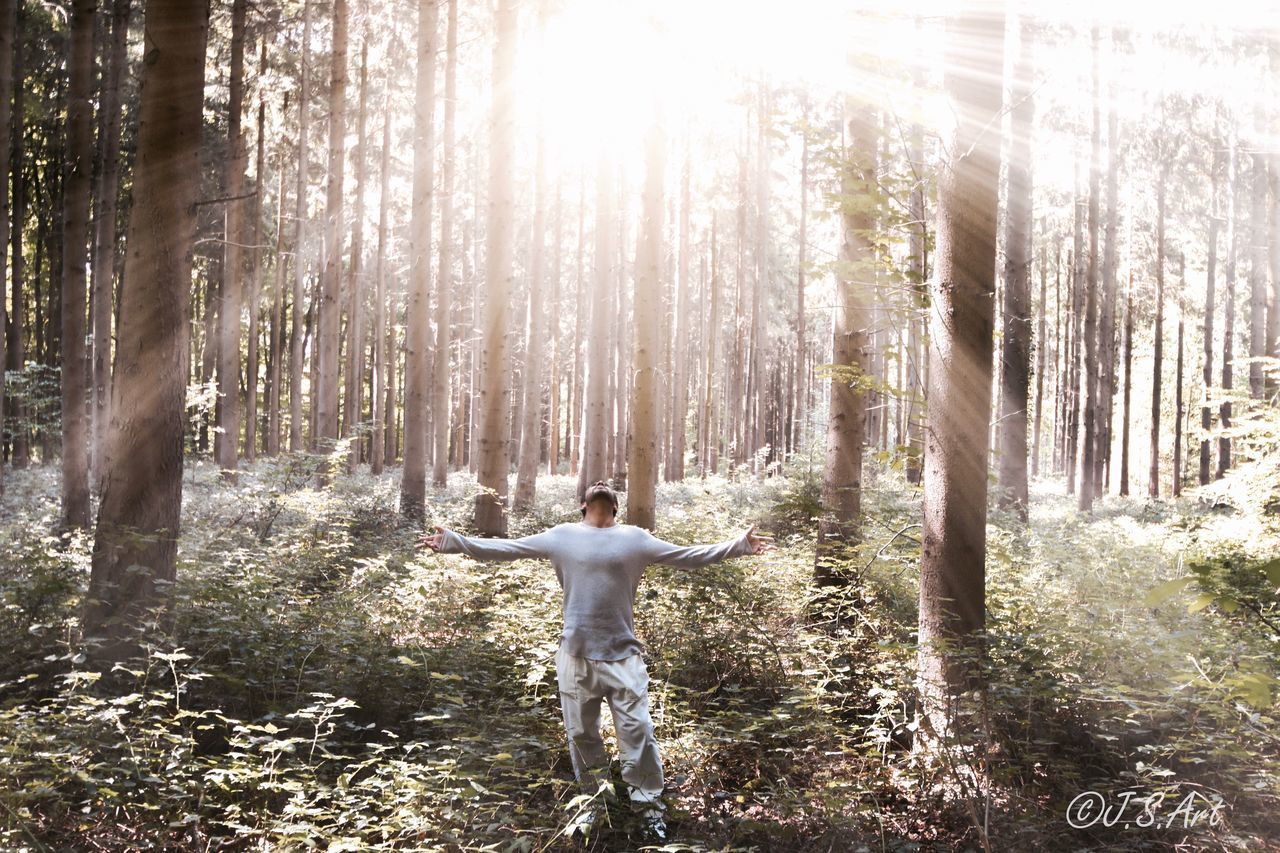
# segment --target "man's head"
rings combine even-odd
[[[616,516],[618,507],[618,499],[616,494],[610,486],[603,480],[598,480],[587,488],[584,494],[581,507],[581,515],[585,517],[588,505],[595,501],[601,501],[610,506],[613,515]]]

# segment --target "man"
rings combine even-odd
[[[606,482],[598,481],[587,488],[581,504],[582,522],[560,524],[549,530],[517,539],[469,538],[437,525],[435,534],[423,536],[418,543],[440,553],[462,553],[480,560],[549,559],[552,563],[563,591],[564,629],[556,660],[558,686],[575,776],[586,792],[595,794],[607,779],[608,760],[600,732],[600,702],[608,699],[616,730],[624,778],[632,801],[641,805],[649,833],[665,841],[666,829],[659,797],[665,787],[660,755],[648,707],[648,672],[641,654],[644,648],[634,634],[633,609],[636,591],[645,566],[655,563],[694,569],[740,555],[759,554],[774,548],[766,534],[754,534],[754,525],[737,538],[710,545],[678,546],[657,538],[645,528],[616,522],[618,496]],[[582,813],[571,829],[588,835],[601,812],[597,806]]]

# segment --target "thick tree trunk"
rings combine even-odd
[[[1224,395],[1229,395],[1233,387],[1233,364],[1237,245],[1236,238],[1236,140],[1234,128],[1231,128],[1227,152],[1226,178],[1227,204],[1225,241],[1227,254],[1224,266],[1224,307],[1222,376],[1221,388]],[[1224,435],[1219,438],[1219,454],[1216,478],[1220,479],[1231,466],[1232,445],[1230,436]],[[1231,427],[1232,403],[1227,399],[1222,402],[1220,409],[1220,424],[1224,431]]]
[[[999,477],[1001,506],[1014,510],[1025,522],[1029,502],[1027,471],[1028,451],[1028,398],[1031,350],[1030,294],[1032,207],[1031,138],[1033,125],[1031,24],[1025,20],[1020,27],[1020,51],[1011,88],[1011,112],[1005,240],[1005,283],[1002,306],[1003,334],[1001,342],[1001,389],[997,421],[999,425]]]
[[[343,433],[350,442],[347,464],[348,473],[355,473],[361,457],[362,438],[359,431],[362,422],[364,361],[364,294],[362,281],[363,267],[363,228],[367,167],[367,107],[368,85],[367,38],[362,41],[360,67],[360,89],[357,124],[357,147],[355,162],[357,188],[352,230],[351,258],[348,270],[347,305],[347,353],[345,361],[345,374],[343,412]]]
[[[607,480],[609,474],[606,454],[609,404],[607,390],[610,356],[609,350],[610,290],[614,258],[613,239],[614,235],[612,177],[608,161],[602,154],[596,178],[594,269],[590,298],[590,320],[584,369],[585,400],[582,408],[581,451],[576,493],[580,500],[590,485],[598,480]]]
[[[455,162],[455,129],[458,25],[457,0],[448,0],[446,32],[446,56],[442,153],[441,226],[436,312],[437,328],[435,351],[432,410],[434,414],[433,484],[441,489],[447,485],[450,420],[450,352],[452,347],[453,265],[453,197],[456,167]]]
[[[703,430],[700,440],[701,476],[704,480],[708,473],[718,473],[718,436],[715,426],[715,372],[719,339],[719,299],[720,289],[717,250],[718,236],[716,211],[712,210],[711,237],[711,270],[708,285],[710,290],[706,340],[704,346],[706,353],[703,386]]]
[[[104,662],[122,659],[138,648],[132,635],[156,605],[162,605],[174,576],[181,507],[192,255],[195,233],[208,7],[207,0],[149,0],[145,13],[146,53],[143,64],[138,141],[124,278],[130,285],[122,291],[111,420],[84,622],[84,637],[102,640],[93,653]]]
[[[9,181],[11,161],[11,105],[20,98],[13,84],[14,58],[17,54],[17,0],[0,0],[0,244],[9,236],[11,228],[16,235],[20,234],[21,221],[10,212]],[[6,338],[7,321],[3,297],[3,285],[5,278],[6,256],[2,245],[0,245],[0,364],[9,347]],[[0,369],[0,435],[3,435],[6,380]],[[18,294],[21,280],[18,265],[21,258],[20,250],[14,249],[14,295]],[[13,165],[13,174],[21,176],[22,164],[20,152]],[[14,312],[15,316],[14,329],[20,324],[17,308],[21,305],[15,299]],[[0,464],[0,496],[4,493],[3,464]],[[20,144],[22,129],[20,113],[17,123],[17,136]],[[20,238],[15,236],[15,247],[20,245]]]
[[[427,411],[430,389],[428,346],[430,314],[430,258],[434,172],[434,133],[435,55],[438,31],[438,9],[436,0],[420,0],[418,26],[418,62],[415,103],[413,200],[411,210],[410,243],[411,254],[410,279],[406,308],[404,409],[404,459],[401,492],[401,512],[407,518],[420,521],[424,516],[427,454]],[[495,151],[491,156],[502,156]]]
[[[92,484],[96,490],[100,488],[106,428],[109,417],[112,318],[114,314],[113,282],[116,263],[117,229],[117,208],[119,192],[121,115],[121,82],[127,70],[127,39],[130,14],[130,0],[115,0],[112,6],[110,43],[105,67],[101,109],[104,115],[100,145],[102,162],[95,222],[95,250],[93,262],[92,399]],[[15,301],[15,315],[21,317],[20,312]],[[0,91],[8,90],[0,82]]]
[[[820,518],[813,580],[820,586],[840,585],[850,580],[836,565],[842,549],[858,542],[861,531],[862,466],[867,427],[867,401],[864,386],[869,368],[868,335],[876,260],[872,241],[877,166],[875,114],[870,106],[854,103],[850,96],[845,102],[846,137],[842,183],[842,240],[840,254],[842,276],[837,280],[833,322],[833,362],[838,372],[832,378],[827,433],[827,448],[821,494],[823,512]]]
[[[307,241],[307,206],[306,201],[309,161],[308,147],[310,102],[310,71],[308,61],[311,27],[311,11],[310,0],[303,0],[303,37],[300,53],[300,94],[299,99],[298,172],[295,205],[295,265],[292,295],[290,353],[290,417],[289,450],[295,453],[303,449],[302,426],[303,422],[302,389],[304,357],[302,329],[303,319],[303,294],[306,283],[306,255],[310,248]],[[314,406],[314,387],[311,394]]]
[[[247,7],[247,0],[234,0],[232,14],[230,87],[228,113],[228,175],[226,190],[222,289],[218,308],[217,381],[218,404],[217,431],[214,436],[215,458],[224,480],[236,483],[240,413],[239,382],[243,276],[243,247],[246,242],[244,222],[246,157],[242,129],[244,82],[244,48]]]
[[[87,527],[90,523],[88,451],[85,404],[87,395],[85,354],[86,269],[92,157],[91,118],[91,92],[96,4],[93,0],[76,0],[72,4],[68,69],[66,146],[63,197],[63,223],[61,315],[61,340],[62,524],[69,527]]]
[[[334,0],[329,97],[329,132],[324,249],[318,308],[316,342],[318,362],[315,402],[315,450],[323,455],[333,451],[339,428],[339,338],[341,307],[341,285],[344,224],[343,219],[345,158],[348,15],[346,0]],[[332,473],[327,467],[319,471],[318,484],[324,484]]]
[[[939,179],[936,283],[932,290],[929,367],[929,426],[926,432],[922,552],[920,568],[918,685],[921,713],[936,737],[945,737],[951,726],[946,695],[973,683],[971,668],[943,643],[982,648],[979,636],[985,629],[985,534],[987,510],[987,427],[991,413],[993,311],[1000,146],[997,117],[1001,107],[1004,20],[1002,12],[974,12],[947,20],[944,85],[956,123],[945,145],[951,159]]]
[[[1133,320],[1132,281],[1132,271],[1131,269],[1126,290],[1126,298],[1123,341],[1123,354],[1124,372],[1121,459],[1119,495],[1129,496],[1129,458],[1131,423],[1132,359]]]
[[[1116,358],[1115,321],[1117,294],[1116,266],[1117,262],[1118,176],[1119,147],[1118,142],[1118,122],[1112,89],[1112,106],[1109,111],[1107,137],[1108,152],[1107,201],[1108,205],[1102,273],[1102,293],[1099,314],[1099,416],[1097,426],[1097,449],[1095,453],[1094,492],[1095,497],[1105,493],[1109,487],[1115,388],[1115,362]]]
[[[496,35],[493,57],[493,89],[490,120],[490,137],[485,300],[482,334],[484,353],[481,378],[478,438],[477,480],[483,490],[475,499],[475,526],[481,533],[494,536],[506,536],[509,462],[507,443],[511,428],[508,419],[510,390],[507,381],[509,306],[512,297],[514,220],[513,163],[515,151],[515,101],[513,92],[518,10],[515,0],[499,0],[496,12]]]
[[[281,442],[282,363],[284,359],[284,293],[287,265],[287,257],[285,253],[284,230],[286,199],[286,161],[285,150],[282,146],[279,152],[277,198],[276,237],[274,256],[269,362],[267,381],[269,388],[267,396],[268,421],[265,453],[273,457],[279,454]],[[287,112],[287,95],[283,112]]]
[[[1157,193],[1156,258],[1156,288],[1153,353],[1153,380],[1150,431],[1150,452],[1148,478],[1148,496],[1154,498],[1159,497],[1159,450],[1163,347],[1164,280],[1166,199],[1167,167],[1162,168],[1158,180]]]
[[[659,429],[662,401],[660,351],[661,347],[663,190],[665,140],[660,119],[656,117],[648,133],[646,148],[646,176],[642,199],[643,217],[638,238],[635,286],[635,322],[631,398],[627,450],[628,492],[626,522],[652,531],[656,529],[656,491],[659,461]]]
[[[372,430],[370,461],[371,473],[378,476],[383,472],[386,456],[385,389],[387,372],[394,363],[387,341],[387,315],[386,258],[388,225],[391,101],[389,92],[383,104],[383,125],[381,137],[379,214],[376,251],[373,337]]]
[[[261,45],[258,77],[259,97],[256,131],[255,184],[251,208],[253,217],[251,245],[251,272],[248,302],[249,310],[245,380],[245,430],[244,453],[246,461],[252,462],[256,460],[258,437],[258,409],[257,405],[259,346],[259,318],[262,271],[262,201],[264,188],[265,148],[265,101],[266,41],[264,37]]]
[[[1184,400],[1183,395],[1184,373],[1184,340],[1185,312],[1184,307],[1185,279],[1185,259],[1180,251],[1179,260],[1179,286],[1178,301],[1179,313],[1177,329],[1177,342],[1175,380],[1175,427],[1172,490],[1173,498],[1181,495],[1183,448],[1183,436]]]
[[[1220,211],[1219,176],[1221,164],[1220,146],[1215,143],[1211,169],[1212,195],[1208,234],[1206,283],[1204,312],[1201,426],[1202,436],[1199,447],[1199,483],[1204,486],[1212,480],[1212,444],[1209,435],[1212,425],[1212,409],[1209,403],[1213,381],[1213,355],[1217,250]]]
[[[541,403],[545,370],[543,351],[545,320],[544,289],[547,198],[546,147],[539,110],[534,133],[535,137],[534,210],[530,236],[529,288],[525,320],[526,341],[522,374],[519,444],[517,462],[517,480],[512,509],[518,512],[526,512],[532,507],[536,492],[536,479],[540,459],[542,430]],[[545,0],[539,6],[538,31],[543,30],[548,9]]]
[[[1098,422],[1101,407],[1098,399],[1099,385],[1098,294],[1099,272],[1100,191],[1101,123],[1099,74],[1098,66],[1099,27],[1094,23],[1091,36],[1093,64],[1093,104],[1088,212],[1089,250],[1085,299],[1084,339],[1085,401],[1083,413],[1083,440],[1081,466],[1081,479],[1078,501],[1080,511],[1091,511],[1096,489],[1095,483]]]
[[[690,184],[692,167],[690,147],[686,131],[684,143],[684,160],[681,173],[677,272],[674,285],[677,289],[673,329],[671,329],[674,384],[670,417],[668,462],[665,477],[669,481],[681,481],[685,478],[686,424],[689,405],[689,325],[692,319],[689,272],[690,252]]]
[[[1265,394],[1265,377],[1262,359],[1267,355],[1267,303],[1268,299],[1267,206],[1268,181],[1267,174],[1267,153],[1255,152],[1252,156],[1252,172],[1250,247],[1250,353],[1249,377],[1250,395],[1253,399],[1262,399]]]

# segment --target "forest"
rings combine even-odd
[[[1280,850],[1280,8],[1273,3],[794,0],[102,0],[0,0],[0,850],[881,851]]]

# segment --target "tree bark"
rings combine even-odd
[[[457,61],[457,33],[458,27],[457,0],[448,0],[446,34],[446,57],[442,153],[441,227],[437,284],[437,335],[435,345],[433,413],[434,421],[433,484],[442,489],[447,483],[450,419],[450,352],[452,347],[453,273],[453,199],[455,176],[455,129]]]
[[[191,269],[198,185],[208,0],[149,0],[145,11],[146,51],[143,63],[138,139],[124,278],[131,285],[122,291],[107,454],[84,620],[84,636],[102,641],[92,653],[106,662],[122,659],[138,648],[133,635],[157,605],[163,606],[175,574],[176,547],[181,517],[185,399],[189,357]]]
[[[1158,177],[1157,195],[1156,288],[1153,354],[1153,381],[1150,432],[1150,451],[1148,485],[1148,496],[1154,498],[1159,497],[1159,451],[1163,348],[1164,282],[1167,166],[1163,166]]]
[[[255,183],[251,208],[253,217],[251,245],[251,271],[248,303],[249,309],[245,380],[245,426],[244,455],[247,462],[256,460],[258,437],[258,407],[259,315],[262,272],[262,201],[264,188],[265,148],[265,99],[266,39],[262,38],[257,85],[259,89],[256,134]]]
[[[1210,432],[1212,428],[1212,409],[1209,404],[1213,379],[1213,354],[1217,252],[1220,206],[1219,176],[1222,158],[1220,145],[1215,141],[1211,168],[1212,198],[1208,226],[1207,265],[1204,316],[1201,427],[1202,436],[1199,447],[1199,483],[1204,486],[1212,480],[1212,458]]]
[[[997,421],[999,425],[999,477],[1001,506],[1014,511],[1026,522],[1029,498],[1027,472],[1028,450],[1028,398],[1031,350],[1030,290],[1032,207],[1031,144],[1034,110],[1031,90],[1033,70],[1030,22],[1024,20],[1020,28],[1020,50],[1011,89],[1007,208],[1005,223],[1005,282],[1002,307],[1003,333],[1001,344],[1001,389]]]
[[[232,14],[230,89],[228,112],[228,175],[226,190],[222,288],[217,314],[217,427],[214,438],[215,458],[224,481],[236,483],[240,413],[239,383],[243,275],[242,248],[245,244],[244,207],[246,159],[242,129],[244,81],[244,48],[247,8],[247,0],[234,0]]]
[[[643,217],[638,238],[635,285],[635,321],[631,377],[632,381],[627,451],[628,490],[627,523],[651,530],[656,530],[656,491],[659,461],[659,429],[662,400],[660,372],[662,299],[662,265],[663,193],[665,140],[660,117],[655,116],[646,139],[646,175],[642,199]]]
[[[1129,496],[1129,456],[1131,421],[1132,359],[1132,342],[1133,334],[1132,269],[1130,271],[1126,294],[1123,351],[1124,371],[1121,460],[1119,495]]]
[[[269,366],[267,380],[269,387],[267,395],[268,423],[266,441],[266,454],[273,457],[279,454],[281,442],[282,363],[284,359],[284,291],[287,266],[287,257],[285,253],[284,230],[286,199],[286,162],[285,147],[279,148],[276,231],[272,293],[271,327],[269,349]],[[286,95],[283,112],[287,112],[288,101]]]
[[[1250,349],[1249,382],[1251,399],[1262,399],[1265,395],[1265,377],[1262,360],[1267,355],[1267,304],[1268,290],[1267,215],[1266,211],[1268,186],[1267,169],[1267,153],[1255,152],[1252,156],[1252,173],[1250,252]]]
[[[607,377],[610,361],[608,328],[610,317],[610,286],[615,253],[613,247],[614,222],[611,168],[606,157],[601,154],[596,180],[594,268],[590,298],[590,321],[584,370],[585,401],[582,408],[581,451],[576,493],[579,501],[593,482],[608,479],[608,461],[606,456],[608,421]]]
[[[357,187],[352,230],[351,257],[348,269],[347,306],[347,353],[345,361],[345,383],[343,407],[343,433],[351,443],[346,463],[348,472],[354,474],[361,457],[362,438],[360,428],[362,422],[364,361],[364,294],[362,281],[363,267],[363,227],[367,170],[367,107],[368,85],[367,60],[367,37],[362,40],[360,64],[360,89],[357,124],[357,150],[355,156],[355,167]]]
[[[827,432],[827,447],[821,494],[823,510],[819,523],[814,579],[818,586],[833,586],[848,583],[849,577],[837,567],[841,550],[857,543],[861,533],[862,466],[867,427],[868,333],[876,260],[872,241],[877,173],[875,116],[873,108],[846,98],[844,107],[847,131],[841,185],[842,239],[833,320],[833,360],[837,373],[832,377]]]
[[[920,568],[918,686],[921,712],[938,738],[951,729],[945,695],[975,682],[960,656],[939,647],[942,640],[982,650],[980,635],[985,629],[985,540],[988,460],[986,436],[991,410],[993,309],[1000,144],[997,117],[1001,108],[1004,13],[975,7],[948,20],[944,46],[944,89],[956,120],[945,146],[950,159],[939,180],[936,277],[932,292],[929,363],[929,425],[926,431],[922,552]]]
[[[1099,320],[1099,389],[1100,411],[1097,427],[1097,449],[1095,453],[1094,497],[1105,493],[1110,485],[1111,454],[1114,406],[1116,345],[1115,322],[1117,295],[1117,276],[1118,164],[1119,160],[1118,123],[1113,86],[1111,107],[1108,114],[1107,143],[1108,149],[1107,198],[1108,205],[1102,273],[1102,296]]]
[[[334,0],[329,97],[329,132],[324,249],[318,308],[316,342],[318,361],[315,402],[315,451],[322,454],[333,452],[339,429],[339,339],[341,304],[340,290],[343,248],[343,208],[345,165],[346,101],[348,30],[347,0]],[[326,483],[331,473],[327,467],[318,472],[318,484]]]
[[[19,91],[14,87],[13,74],[18,53],[17,0],[0,0],[0,243],[14,231],[14,274],[13,294],[18,295],[20,287],[20,220],[12,215],[9,192],[9,182],[12,146],[10,137],[12,104],[21,102]],[[0,245],[0,359],[7,353],[9,342],[6,338],[7,321],[3,295],[3,284],[5,280],[6,254]],[[22,118],[19,112],[17,124],[18,155],[13,166],[14,174],[20,176],[22,168],[21,152]],[[3,435],[6,380],[0,369],[0,435]],[[15,300],[13,325],[16,331],[20,323],[19,303]],[[4,494],[3,464],[0,464],[0,497]]]
[[[306,283],[306,254],[310,248],[307,241],[307,206],[306,199],[309,170],[308,140],[309,134],[310,90],[309,48],[311,29],[311,11],[310,0],[303,0],[303,37],[300,52],[300,92],[299,99],[298,172],[295,205],[295,265],[291,305],[290,372],[290,423],[289,448],[293,453],[302,450],[302,426],[303,422],[302,389],[304,357],[302,329],[303,321],[303,294]]]
[[[372,437],[370,460],[371,473],[378,476],[383,472],[386,456],[385,389],[388,370],[395,364],[387,336],[387,312],[386,259],[388,224],[391,102],[389,85],[383,107],[383,125],[381,137],[379,214],[375,268],[375,286],[373,338]]]
[[[88,450],[85,407],[87,395],[85,354],[86,269],[92,159],[91,119],[92,115],[91,98],[96,0],[76,0],[72,5],[70,28],[69,79],[67,90],[67,121],[63,201],[61,324],[62,524],[68,527],[86,527],[90,524]]]
[[[1098,399],[1099,387],[1098,293],[1099,275],[1100,186],[1101,130],[1100,89],[1098,64],[1099,42],[1099,27],[1095,22],[1091,33],[1093,74],[1091,151],[1088,210],[1089,250],[1085,300],[1084,337],[1085,403],[1083,414],[1084,429],[1081,466],[1081,482],[1078,497],[1078,509],[1083,512],[1091,511],[1096,489],[1095,484],[1098,422],[1101,407]]]
[[[401,512],[407,518],[418,521],[424,517],[427,446],[427,411],[430,388],[428,349],[430,313],[430,259],[434,173],[434,124],[435,58],[438,24],[437,0],[420,0],[418,26],[418,62],[415,103],[413,198],[410,229],[411,256],[410,279],[406,308],[404,408],[404,459],[401,492]],[[495,151],[491,156],[501,156]]]
[[[1175,380],[1175,422],[1174,455],[1172,483],[1172,494],[1175,498],[1181,495],[1183,448],[1183,433],[1184,401],[1183,394],[1184,372],[1184,331],[1185,257],[1179,252],[1179,288],[1178,299],[1179,315],[1177,329],[1177,342]]]
[[[100,142],[102,162],[95,222],[95,245],[93,277],[92,382],[92,433],[93,461],[92,482],[96,490],[100,488],[106,428],[109,415],[111,355],[111,325],[114,309],[112,282],[115,274],[117,237],[117,210],[119,191],[121,115],[121,82],[127,70],[127,38],[130,14],[130,0],[115,0],[112,6],[110,39],[102,94],[103,136]],[[20,315],[15,301],[15,315]],[[6,91],[0,83],[0,91]]]
[[[508,355],[507,328],[513,276],[514,200],[512,171],[515,150],[514,97],[513,93],[518,7],[515,0],[499,0],[496,12],[496,36],[493,57],[493,89],[490,120],[490,139],[485,301],[482,334],[484,353],[481,378],[478,441],[477,480],[483,491],[475,497],[475,528],[485,535],[506,536],[507,527],[507,503],[509,464],[507,445],[510,428],[508,421],[510,391],[506,379]]]
[[[1229,139],[1227,151],[1226,174],[1227,203],[1225,244],[1227,253],[1224,267],[1224,295],[1223,306],[1224,314],[1222,376],[1221,388],[1224,395],[1229,395],[1233,387],[1233,359],[1237,244],[1236,236],[1236,136],[1233,125],[1229,130]],[[1230,436],[1224,435],[1219,438],[1219,454],[1216,478],[1221,479],[1231,466],[1232,443]],[[1229,399],[1224,399],[1220,408],[1220,424],[1224,431],[1231,427],[1232,405]]]

